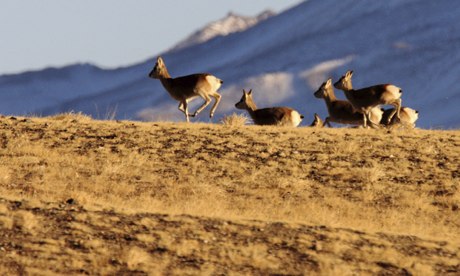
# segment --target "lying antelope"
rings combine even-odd
[[[252,89],[247,93],[243,88],[243,95],[240,101],[235,104],[235,108],[247,110],[256,125],[269,125],[288,126],[297,127],[300,123],[304,117],[295,110],[287,107],[274,107],[268,108],[258,109],[252,98]]]
[[[407,127],[413,128],[415,127],[415,123],[418,119],[419,113],[418,111],[408,107],[401,107],[399,119],[395,117],[394,117],[389,121],[388,122],[388,118],[394,111],[394,109],[381,110],[383,111],[383,112],[382,121],[381,119],[381,124],[387,126],[391,126],[400,124]]]
[[[313,121],[310,125],[310,127],[315,127],[319,128],[324,127],[324,123],[317,113],[314,113],[314,119]]]
[[[386,104],[395,106],[394,111],[388,117],[387,121],[390,122],[395,113],[398,119],[400,116],[401,101],[402,89],[392,84],[382,84],[356,90],[353,89],[352,80],[353,71],[347,71],[345,75],[340,78],[334,85],[336,88],[344,91],[346,97],[350,102],[355,110],[356,110],[363,114],[363,126],[367,128],[367,122],[370,121],[372,126],[376,124],[370,120],[370,113],[371,109],[377,106]]]
[[[339,124],[362,125],[363,123],[363,114],[355,110],[350,102],[342,100],[337,100],[334,91],[332,84],[332,80],[330,77],[326,82],[325,81],[313,95],[317,98],[323,98],[326,104],[328,111],[329,116],[325,120],[324,125],[331,127],[330,122],[341,123]],[[376,125],[378,125],[381,120],[382,115],[383,111],[378,107],[375,107],[370,110],[370,121]]]
[[[212,118],[217,107],[221,99],[221,95],[217,93],[217,91],[223,83],[223,81],[212,75],[205,73],[194,74],[175,78],[171,78],[171,77],[162,58],[159,56],[153,69],[149,74],[149,78],[159,79],[166,90],[174,99],[180,102],[178,108],[181,111],[185,114],[187,123],[189,121],[189,117],[196,117],[211,101],[211,96],[216,100],[210,111],[210,117]],[[201,97],[206,101],[192,114],[188,114],[188,102],[196,97]]]

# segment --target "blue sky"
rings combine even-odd
[[[231,0],[226,1],[204,0],[138,0],[134,1],[114,0],[82,0],[74,1],[52,0],[0,0],[0,74],[11,73],[42,68],[48,66],[61,66],[78,62],[91,62],[103,67],[113,67],[135,63],[160,53],[207,23],[222,18],[230,11],[244,15],[255,15],[268,8],[278,12],[300,3],[300,0]]]

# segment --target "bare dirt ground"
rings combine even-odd
[[[146,123],[95,121],[80,115],[63,115],[49,118],[0,118],[0,274],[123,274],[184,275],[230,274],[405,275],[460,275],[460,135],[459,131],[284,128],[246,126],[242,127],[202,124]]]

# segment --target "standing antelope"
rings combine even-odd
[[[174,99],[180,102],[178,108],[181,111],[185,114],[187,123],[189,121],[189,117],[196,117],[211,101],[211,97],[215,98],[215,102],[211,109],[210,116],[212,118],[217,107],[221,99],[221,95],[216,92],[224,82],[211,74],[203,73],[195,74],[174,78],[171,77],[162,58],[158,57],[155,65],[153,69],[149,74],[149,78],[159,79],[166,90]],[[188,102],[196,97],[201,97],[206,101],[192,114],[188,114]]]
[[[389,126],[397,125],[399,124],[410,128],[414,128],[415,127],[415,123],[418,119],[419,113],[418,111],[408,107],[401,107],[400,113],[400,117],[399,119],[394,117],[389,121],[388,119],[390,115],[394,112],[394,109],[391,109],[383,110],[383,114],[381,122],[382,125]]]
[[[326,118],[324,124],[325,125],[331,126],[330,122],[341,123],[339,124],[362,125],[363,123],[363,114],[355,110],[350,102],[342,100],[337,100],[334,91],[332,84],[332,80],[330,77],[326,82],[325,81],[313,95],[317,98],[323,98],[326,104],[328,111],[329,117]],[[381,120],[382,115],[383,111],[378,107],[375,107],[370,110],[370,120],[373,124],[377,125]]]
[[[395,106],[394,112],[388,117],[388,123],[396,113],[398,119],[400,116],[401,101],[402,89],[392,84],[382,84],[356,90],[353,89],[352,80],[353,71],[347,71],[345,75],[340,78],[334,85],[336,88],[344,91],[346,97],[353,106],[353,108],[363,114],[363,126],[367,128],[367,120],[371,121],[371,124],[375,124],[370,119],[370,110],[374,107],[386,104]]]
[[[243,88],[243,95],[240,101],[235,104],[235,108],[247,110],[256,125],[269,125],[288,126],[297,127],[301,121],[304,117],[295,110],[291,108],[285,107],[274,107],[268,108],[258,109],[252,98],[252,89],[247,93]]]

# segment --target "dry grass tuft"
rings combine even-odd
[[[13,219],[15,227],[21,229],[26,232],[31,234],[35,234],[36,230],[40,228],[41,226],[39,221],[36,217],[32,212],[24,211],[19,211],[17,212],[16,212]]]
[[[224,116],[221,120],[221,124],[226,125],[224,126],[239,127],[248,124],[248,117],[242,114],[232,113],[234,114]]]
[[[14,220],[8,216],[5,216],[0,214],[0,225],[1,229],[11,230],[14,226]]]
[[[76,112],[78,113],[72,112],[66,112],[68,113],[63,113],[49,117],[48,118],[52,120],[59,120],[76,122],[79,121],[87,121],[92,120],[91,116],[88,115],[81,112]]]
[[[142,249],[137,247],[133,247],[128,250],[124,257],[128,267],[128,269],[133,270],[140,270],[145,269],[145,267],[151,263],[152,263],[152,259],[149,253]]]

